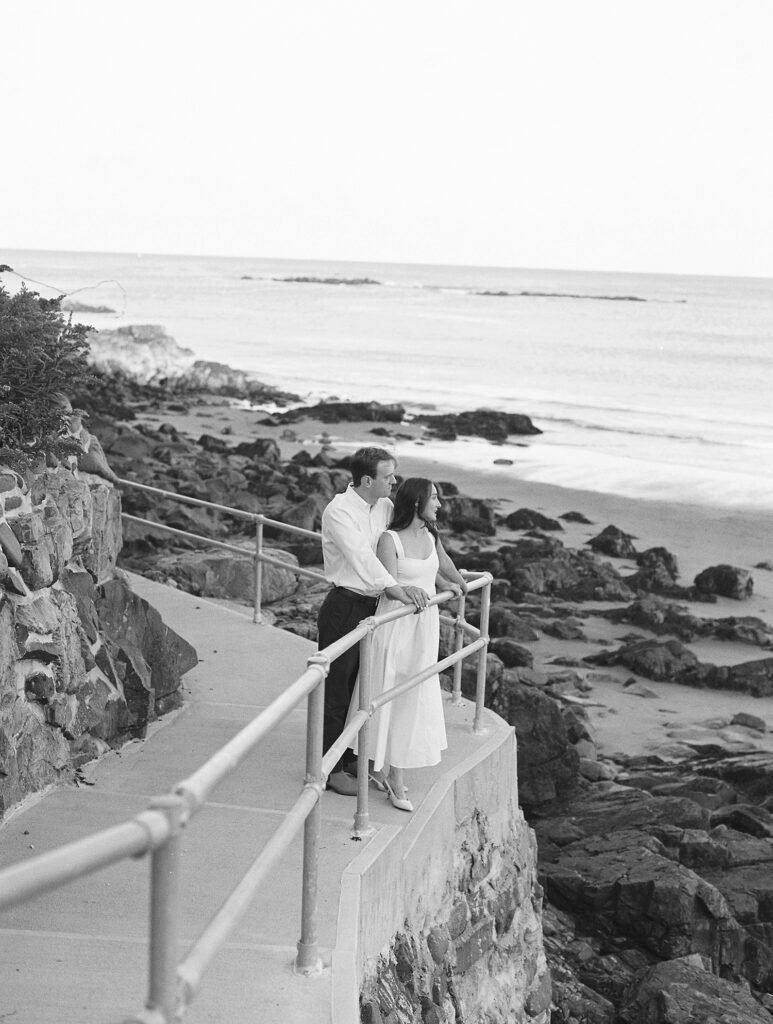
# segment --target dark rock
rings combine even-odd
[[[753,617],[699,618],[689,612],[685,607],[668,602],[657,596],[641,597],[624,610],[615,609],[603,614],[614,621],[629,622],[657,633],[669,633],[686,642],[713,636],[718,639],[769,647],[772,630],[763,620]]]
[[[570,511],[558,516],[558,518],[570,522],[585,524],[590,525],[593,523],[582,513],[575,511]]]
[[[415,417],[415,421],[423,424],[434,434],[454,438],[458,435],[471,436],[480,436],[496,442],[503,442],[511,435],[535,435],[543,433],[532,422],[529,417],[521,414],[504,413],[486,409],[479,409],[474,411],[452,414],[436,415],[422,414]]]
[[[489,636],[494,637],[508,637],[519,642],[531,642],[539,640],[539,633],[522,618],[509,608],[498,605],[491,605],[489,620]],[[467,616],[469,622],[474,625],[479,626],[480,618],[477,612],[471,611]]]
[[[624,645],[613,652],[605,652],[585,658],[588,663],[604,665],[622,664],[632,671],[649,679],[664,681],[682,680],[682,676],[699,664],[697,657],[687,648],[677,640],[661,642],[654,640],[643,640]]]
[[[531,509],[521,508],[507,516],[505,521],[508,529],[519,530],[537,529],[551,531],[556,531],[563,530],[562,526],[559,522]]]
[[[766,697],[773,696],[773,658],[765,658],[730,666],[717,666],[699,663],[692,668],[687,668],[679,674],[677,681],[683,684],[703,688],[735,690],[748,693],[756,697]]]
[[[281,456],[281,452],[278,443],[272,438],[256,438],[251,441],[238,444],[232,450],[234,454],[243,455],[255,460],[262,460],[273,464],[278,462]]]
[[[753,594],[753,580],[750,571],[723,564],[707,568],[695,577],[694,584],[697,591],[709,594],[716,594],[738,600],[748,599]]]
[[[636,555],[636,564],[645,569],[650,569],[654,567],[662,566],[672,580],[676,580],[679,575],[678,564],[676,556],[663,547],[652,547]]]
[[[501,637],[490,640],[489,650],[500,659],[506,667],[523,667],[532,668],[534,661],[534,655],[528,650],[509,637]]]
[[[712,813],[711,820],[712,827],[719,825],[726,825],[734,830],[748,834],[757,838],[773,839],[773,814],[760,807],[752,805],[733,804],[733,805],[719,808]],[[773,861],[773,848],[771,848],[771,861]]]
[[[647,969],[637,981],[632,994],[621,1009],[621,1024],[720,1024],[767,1024],[771,1016],[753,997],[746,985],[715,976],[708,956],[697,953],[668,960]]]
[[[279,422],[296,422],[300,419],[317,419],[326,424],[340,422],[380,422],[401,423],[405,415],[404,406],[397,404],[383,404],[375,401],[367,402],[341,402],[329,401],[295,410],[292,415],[280,414],[275,417]]]
[[[636,558],[637,552],[633,542],[634,538],[613,525],[609,525],[599,534],[586,543],[595,551],[608,556],[620,558]]]
[[[490,502],[480,499],[476,499],[463,495],[444,496],[441,516],[455,532],[471,531],[489,536],[495,534],[494,515]]]
[[[520,681],[516,669],[503,673],[492,695],[487,698],[486,704],[517,729],[519,798],[524,806],[535,806],[553,800],[559,795],[572,792],[578,783],[579,757],[569,741],[566,727],[558,703],[539,690]]]
[[[739,712],[734,715],[732,719],[732,723],[746,727],[764,734],[767,730],[767,726],[766,721],[758,716],[743,712]]]
[[[583,640],[587,639],[580,623],[573,619],[568,618],[566,619],[558,619],[544,624],[543,629],[546,634],[563,640]]]

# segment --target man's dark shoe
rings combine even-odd
[[[352,796],[357,796],[357,780],[342,770],[331,774],[327,779],[326,788],[341,795]]]

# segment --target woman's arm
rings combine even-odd
[[[442,542],[439,538],[436,543],[436,548],[439,560],[438,579],[440,584],[447,581],[452,585],[447,588],[441,586],[441,589],[450,589],[455,590],[458,588],[460,594],[466,594],[468,589],[465,581],[457,569],[452,560],[443,547]]]
[[[417,611],[424,610],[430,597],[423,589],[418,587],[394,585],[385,587],[384,593],[391,599],[397,600],[406,605],[416,607]],[[390,576],[395,577],[397,573],[397,554],[393,538],[386,532],[379,538],[376,554],[386,569]]]

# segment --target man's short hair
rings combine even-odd
[[[396,462],[395,457],[382,447],[362,447],[356,451],[351,458],[350,469],[354,486],[359,486],[364,475],[373,477],[377,476],[378,464],[385,461]]]

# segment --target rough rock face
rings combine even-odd
[[[444,902],[419,926],[409,920],[367,975],[360,997],[362,1024],[419,1024],[479,1020],[499,1024],[546,1024],[550,1018],[551,984],[545,965],[540,927],[541,891],[532,874],[537,854],[532,834],[521,818],[513,823],[510,837],[503,843],[492,841],[484,815],[477,813],[457,830],[457,849],[449,851],[456,869]]]
[[[457,414],[442,414],[438,415],[422,414],[415,417],[416,421],[425,424],[433,435],[446,439],[455,439],[457,435],[481,436],[490,440],[503,442],[511,435],[535,435],[543,433],[526,415],[505,413],[487,409],[479,409]]]
[[[620,1019],[622,1024],[691,1024],[699,1021],[704,1024],[768,1024],[771,1015],[750,994],[747,986],[721,980],[712,974],[707,958],[694,954],[659,963],[641,973],[634,996],[623,1006]]]
[[[517,752],[519,797],[522,806],[530,808],[552,800],[576,788],[579,769],[579,755],[572,745],[567,732],[567,726],[558,703],[532,682],[528,670],[506,669],[498,656],[488,654],[485,704],[516,729],[518,744]],[[462,693],[470,699],[475,699],[476,667],[467,660],[462,667]],[[521,672],[529,682],[521,681]]]
[[[116,574],[115,561],[121,545],[120,498],[110,482],[98,476],[61,467],[44,471],[27,479],[0,470],[0,508],[5,526],[0,563],[0,814],[27,794],[65,776],[86,761],[132,735],[142,735],[148,722],[173,705],[181,675],[197,662],[192,647],[165,627],[156,612],[131,592],[122,574]],[[2,553],[9,550],[14,566]]]
[[[171,386],[180,391],[203,389],[216,394],[260,397],[268,400],[276,396],[289,397],[262,383],[251,374],[219,363],[195,359],[193,351],[179,345],[160,325],[131,325],[95,333],[90,338],[90,362],[95,369],[104,374],[124,374],[140,384]]]
[[[573,798],[538,810],[532,820],[538,834],[541,878],[549,904],[544,925],[558,1020],[635,1024],[642,1022],[764,1021],[773,988],[773,815],[756,801],[768,799],[773,772],[770,755],[760,752],[739,756],[711,756],[704,750],[681,764],[666,764],[658,757],[630,759],[629,769],[617,772],[617,783],[603,782],[587,787]]]
[[[161,557],[156,562],[156,571],[166,578],[175,580],[183,589],[192,594],[252,602],[254,593],[254,571],[252,559],[246,557],[242,558],[227,553],[204,551]],[[292,572],[270,564],[264,564],[262,582],[262,601],[268,604],[291,595],[297,590],[297,578]],[[279,549],[265,548],[265,553],[292,565],[298,565],[298,559],[289,552]]]
[[[750,571],[723,564],[707,568],[695,577],[694,582],[697,591],[710,594],[717,594],[738,600],[743,600],[751,597],[753,590],[753,580]]]

